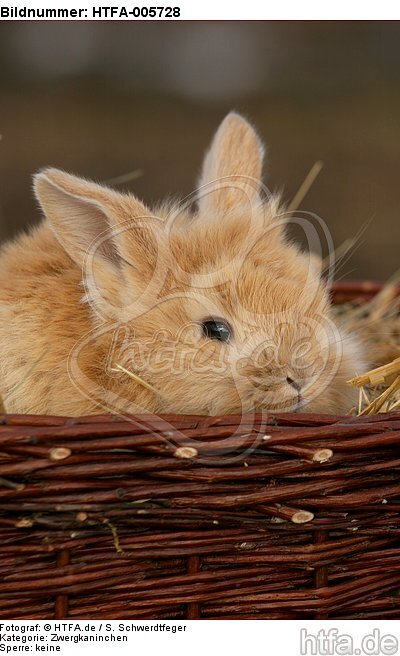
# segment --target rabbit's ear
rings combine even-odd
[[[132,196],[119,193],[113,190],[55,169],[47,169],[34,176],[34,188],[36,196],[58,239],[68,254],[81,267],[87,255],[101,258],[118,267],[122,260],[143,271],[153,265],[157,252],[155,237],[149,224],[151,219],[149,211],[141,202]]]
[[[258,199],[261,181],[264,149],[254,129],[245,119],[233,112],[226,117],[218,128],[204,162],[198,190],[198,199],[200,211],[208,212],[225,211],[244,203],[252,203]]]

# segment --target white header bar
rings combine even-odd
[[[282,0],[278,2],[261,2],[261,0],[245,0],[241,2],[230,0],[171,0],[167,2],[158,0],[96,0],[92,1],[78,0],[0,0],[0,21],[31,20],[64,20],[161,21],[184,20],[317,20],[392,20],[400,18],[400,3],[396,3],[391,0],[371,1],[362,2],[355,0],[337,0],[333,2],[325,3],[320,0]]]

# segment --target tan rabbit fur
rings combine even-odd
[[[8,412],[80,415],[101,412],[163,412],[221,414],[267,409],[279,411],[297,410],[342,413],[351,408],[351,390],[344,382],[363,369],[360,345],[354,337],[340,333],[331,319],[328,294],[314,259],[286,239],[284,223],[288,218],[276,197],[264,197],[261,188],[263,149],[253,128],[243,118],[232,112],[220,125],[204,163],[194,210],[189,203],[167,204],[150,211],[136,198],[50,168],[35,175],[34,191],[45,216],[41,224],[2,247],[0,262],[0,392]],[[207,334],[204,322],[218,320],[230,334],[224,342]]]

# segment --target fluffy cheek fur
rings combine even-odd
[[[333,347],[331,356],[327,361],[324,369],[319,372],[314,383],[305,392],[305,403],[303,407],[304,412],[342,414],[347,414],[353,406],[357,406],[358,390],[347,384],[348,380],[366,369],[362,345],[354,336],[341,331],[339,344]]]

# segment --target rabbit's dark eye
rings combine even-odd
[[[204,336],[210,339],[218,340],[223,342],[227,342],[231,339],[232,332],[231,328],[227,322],[220,320],[208,320],[203,322],[202,327]]]

